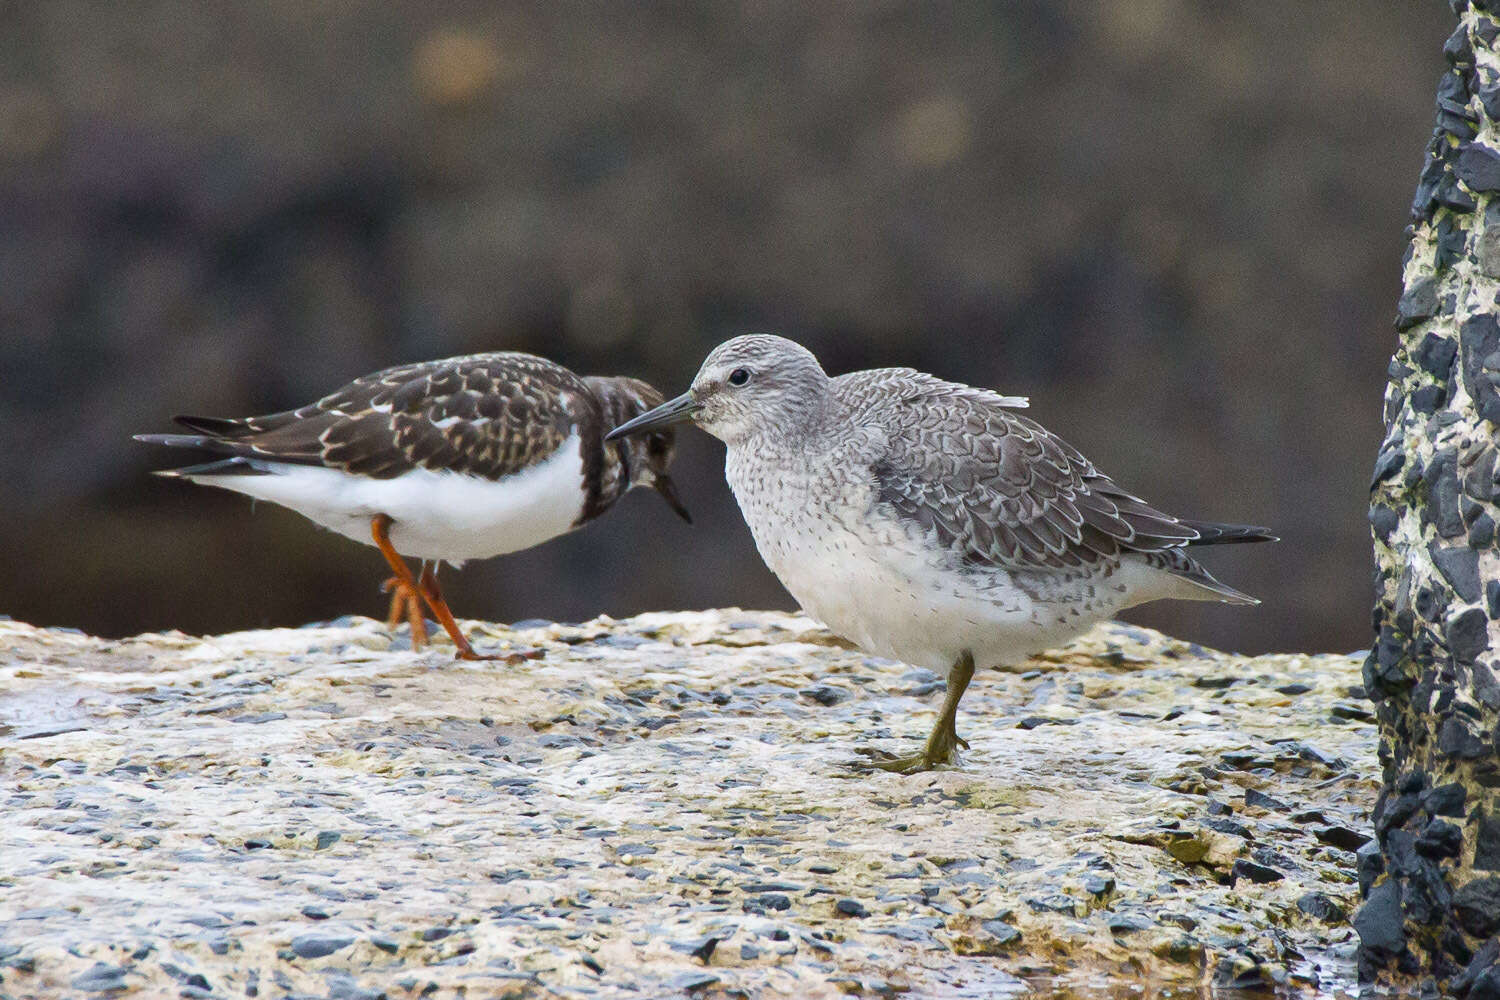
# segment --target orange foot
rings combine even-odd
[[[427,632],[422,613],[422,603],[426,604],[457,646],[457,658],[467,660],[504,660],[513,664],[520,661],[515,653],[480,654],[476,652],[461,631],[446,603],[432,567],[424,564],[419,578],[413,576],[405,561],[390,544],[389,530],[394,522],[387,514],[377,514],[371,521],[372,538],[391,568],[393,575],[382,588],[393,591],[388,623],[393,628],[404,612],[410,623],[413,649],[420,649],[427,641]]]
[[[393,630],[404,620],[410,623],[412,646],[414,650],[421,649],[429,640],[418,591],[401,579],[393,576],[387,579],[382,585],[381,590],[391,592],[391,600],[386,625]]]

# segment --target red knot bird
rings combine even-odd
[[[907,368],[875,369],[829,378],[810,351],[782,337],[759,335],[729,339],[708,356],[686,393],[612,430],[609,441],[692,421],[727,444],[726,475],[763,558],[806,612],[869,653],[948,674],[945,703],[921,753],[908,756],[879,755],[872,766],[908,773],[957,762],[956,710],[977,665],[1013,663],[1072,638],[1124,608],[1166,598],[1257,604],[1256,600],[1218,581],[1186,551],[1196,545],[1275,540],[1265,528],[1188,520],[1165,514],[1118,486],[1071,446],[1017,411],[1027,400],[958,384]]]
[[[634,485],[652,486],[681,517],[690,521],[667,472],[675,450],[672,430],[661,429],[636,440],[605,443],[605,431],[660,404],[662,395],[643,381],[625,377],[582,377],[546,359],[518,352],[493,352],[399,366],[361,377],[310,405],[281,413],[237,419],[180,416],[174,419],[195,433],[136,435],[144,443],[193,448],[225,458],[157,473],[223,488],[289,507],[325,528],[378,548],[392,569],[390,625],[409,619],[414,649],[427,640],[422,601],[446,630],[463,659],[495,659],[476,653],[459,628],[438,586],[437,567],[521,550],[566,533],[603,514]],[[403,557],[421,560],[420,574],[414,574]]]

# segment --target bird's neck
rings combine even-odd
[[[623,442],[601,442],[596,443],[594,456],[584,456],[584,501],[574,526],[581,525],[603,514],[631,488],[632,458]]]

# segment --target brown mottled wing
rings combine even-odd
[[[186,417],[178,420],[214,438],[235,454],[301,464],[320,465],[379,479],[392,478],[415,468],[454,471],[496,480],[546,459],[569,437],[578,421],[599,405],[580,377],[565,368],[529,354],[498,352],[402,366],[364,376],[312,404],[296,410],[239,420]]]
[[[1119,488],[1070,445],[1012,409],[1018,401],[899,368],[844,376],[845,399],[858,400],[855,420],[885,429],[888,446],[873,470],[879,501],[889,505],[899,517],[915,522],[966,563],[1016,569],[1063,569],[1097,562],[1127,551],[1157,552],[1178,547],[1198,537],[1197,531]]]

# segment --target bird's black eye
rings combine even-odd
[[[736,368],[730,374],[728,378],[728,384],[735,386],[743,386],[750,380],[750,373],[748,369],[742,368]]]

